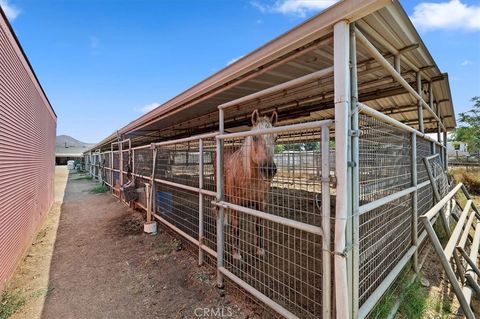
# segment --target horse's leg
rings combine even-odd
[[[237,260],[243,259],[240,253],[239,252],[240,236],[239,219],[238,212],[234,210],[233,209],[231,213],[232,223],[232,235],[234,236],[233,241],[233,258]]]
[[[263,247],[263,233],[262,220],[260,217],[256,217],[256,222],[255,226],[256,230],[256,245],[257,249],[256,250],[256,254],[259,256],[264,256],[265,254],[265,250]],[[266,206],[266,205],[265,201],[261,201],[263,202],[257,204],[256,206],[263,212],[265,212]]]

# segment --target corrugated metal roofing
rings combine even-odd
[[[41,224],[53,201],[56,120],[56,116],[2,10],[0,8],[0,292],[11,274]]]
[[[344,0],[222,70],[154,110],[134,121],[97,144],[94,149],[106,146],[120,135],[132,138],[135,144],[145,143],[150,141],[179,137],[216,130],[218,125],[218,105],[333,65],[333,54],[332,27],[335,22],[346,19],[357,24],[361,30],[373,30],[420,69],[425,81],[433,81],[433,91],[448,130],[456,126],[455,118],[448,81],[448,76],[440,71],[408,17],[398,1],[382,1]],[[333,117],[333,76],[329,79],[320,81],[251,103],[248,103],[226,113],[226,128],[234,129],[248,122],[249,112],[255,108],[267,110],[277,109],[281,123],[288,123]],[[392,113],[392,117],[416,126],[418,115],[412,108],[418,103],[375,61],[361,45],[357,45],[359,96],[361,102],[383,111]],[[401,69],[405,79],[415,88],[415,71],[404,62]],[[385,56],[393,62],[393,55],[384,47],[365,32],[367,36]],[[434,132],[437,124],[429,120],[431,116],[425,112],[426,132]],[[366,7],[375,12],[365,16],[362,9]]]

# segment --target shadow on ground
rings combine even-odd
[[[213,273],[208,268],[196,266],[196,261],[188,251],[178,250],[177,240],[162,232],[154,237],[143,233],[143,215],[126,207],[108,193],[100,194],[91,193],[96,183],[71,175],[68,181],[63,202],[50,270],[49,283],[51,290],[46,299],[41,318],[175,318],[194,317],[203,310],[198,309],[218,307],[232,313],[232,317],[246,317],[237,304],[221,296],[214,285]]]
[[[29,267],[21,270],[15,284],[17,288],[28,291],[29,300],[23,309],[13,316],[16,318],[195,318],[207,309],[220,309],[231,318],[248,318],[256,317],[246,306],[236,298],[221,295],[215,285],[214,274],[210,268],[198,266],[194,255],[184,249],[179,249],[179,240],[162,231],[154,237],[143,233],[143,214],[131,210],[108,193],[96,194],[91,190],[99,184],[76,174],[69,174],[62,203],[58,202],[58,209],[49,213],[50,222],[46,223],[43,237],[36,240],[32,247],[36,245],[34,254],[42,257],[51,254],[51,260],[43,259],[43,266],[31,259]],[[29,287],[32,278],[41,279],[35,288]],[[42,298],[33,297],[36,291],[41,291]],[[44,247],[40,248],[39,239]]]

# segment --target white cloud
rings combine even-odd
[[[271,5],[267,5],[256,1],[252,1],[251,4],[260,11],[263,12],[279,13],[287,15],[294,15],[300,17],[304,17],[310,12],[321,11],[334,4],[340,0],[278,0]]]
[[[15,5],[10,4],[8,0],[0,0],[0,5],[5,13],[5,14],[10,21],[12,21],[16,19],[21,12]]]
[[[268,6],[265,5],[257,1],[252,1],[250,2],[252,6],[261,12],[267,12],[268,10]]]
[[[468,60],[464,60],[461,64],[461,66],[465,66],[473,64],[472,63],[472,61]]]
[[[227,66],[234,63],[243,57],[243,54],[242,56],[232,59],[227,62]]]
[[[136,109],[139,111],[143,113],[147,113],[151,111],[160,105],[161,104],[157,102],[153,102],[155,103],[148,104],[142,107]]]
[[[415,6],[413,15],[410,17],[415,26],[422,30],[428,31],[437,29],[454,30],[461,30],[480,31],[480,5],[468,5],[463,3],[459,0],[450,0],[452,1],[436,3],[428,2],[421,3]]]

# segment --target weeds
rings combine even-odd
[[[22,296],[18,290],[10,290],[6,289],[2,294],[0,304],[0,319],[4,319],[8,318],[16,312],[20,310],[26,303],[26,297]]]
[[[414,273],[407,267],[399,276],[397,280],[384,295],[369,315],[370,318],[382,319],[391,318],[397,308],[398,312],[396,318],[422,318],[424,317],[429,305],[428,292],[427,288],[423,287],[418,278],[412,281]]]
[[[441,318],[447,318],[450,313],[451,315],[452,311],[452,305],[451,301],[445,300],[445,301],[438,299],[437,300],[433,300],[431,306],[430,304],[431,309],[432,307],[440,317]]]
[[[48,295],[49,294],[54,290],[54,288],[49,286],[50,287],[40,289],[32,293],[31,297],[35,298],[39,297],[43,297]]]
[[[466,187],[472,194],[480,195],[480,169],[476,168],[454,168],[450,170],[450,171],[456,182],[462,182]]]
[[[82,176],[72,179],[76,181],[83,180],[92,180],[93,178],[93,176],[85,175],[83,176]]]
[[[371,313],[370,318],[384,319],[388,318],[393,309],[397,299],[397,297],[392,289],[391,291],[387,291],[380,301],[377,304],[374,308]]]
[[[109,190],[109,188],[104,184],[102,184],[97,186],[91,190],[92,193],[96,193],[96,194],[108,192]]]
[[[428,301],[428,293],[427,289],[423,286],[417,278],[415,281],[404,290],[402,297],[402,302],[400,305],[400,312],[407,318],[423,318],[427,309]]]

